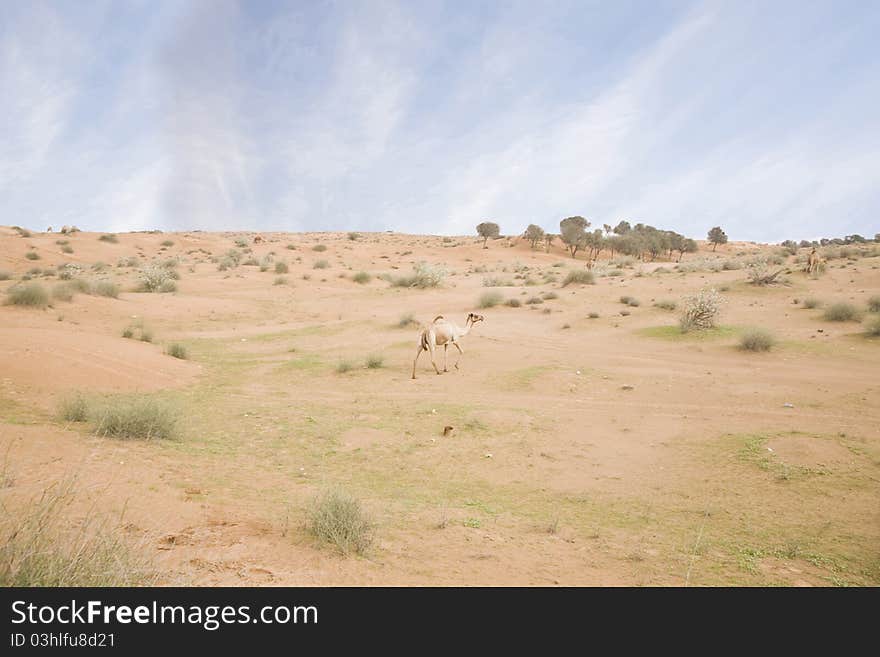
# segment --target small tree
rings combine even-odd
[[[557,235],[548,232],[544,234],[545,246],[545,252],[549,253],[553,242]]]
[[[708,233],[708,241],[713,243],[713,252],[714,252],[718,244],[726,244],[728,240],[726,233],[720,227],[716,226],[711,229]]]
[[[479,224],[476,228],[478,235],[484,239],[484,248],[488,248],[487,243],[488,239],[498,237],[500,233],[500,229],[498,223],[488,222],[484,222]]]
[[[581,216],[573,216],[563,219],[560,223],[560,237],[569,250],[573,259],[576,255],[577,251],[583,248],[586,243],[586,228],[590,226],[590,222]]]
[[[613,232],[618,235],[623,235],[631,231],[631,226],[628,221],[622,220],[613,228]]]
[[[530,242],[532,250],[536,248],[537,243],[545,238],[545,231],[540,227],[534,224],[530,224],[527,228],[524,234],[525,239]]]

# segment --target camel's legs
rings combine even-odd
[[[419,357],[423,350],[423,348],[421,344],[418,346],[418,350],[416,356],[414,360],[413,365],[412,379],[416,379],[416,365]]]
[[[435,345],[431,342],[428,343],[430,353],[431,361],[436,373],[440,375],[441,373],[437,366],[435,356]]]
[[[447,363],[448,365],[448,343],[444,343],[444,366],[443,370],[444,372],[448,372]]]
[[[454,365],[456,369],[459,369],[459,364],[460,356],[463,355],[463,351],[459,344],[457,342],[453,342],[453,344],[457,349],[459,353],[459,355],[456,360]]]

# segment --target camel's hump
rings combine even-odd
[[[436,321],[441,320],[445,318],[441,315],[439,315],[434,318],[433,322],[438,322]]]

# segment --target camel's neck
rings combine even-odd
[[[469,317],[466,322],[466,324],[465,328],[461,330],[461,335],[463,336],[468,334],[471,329],[473,325]]]

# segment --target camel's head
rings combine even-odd
[[[473,324],[484,320],[484,317],[482,315],[478,315],[474,313],[469,313],[467,319]]]

